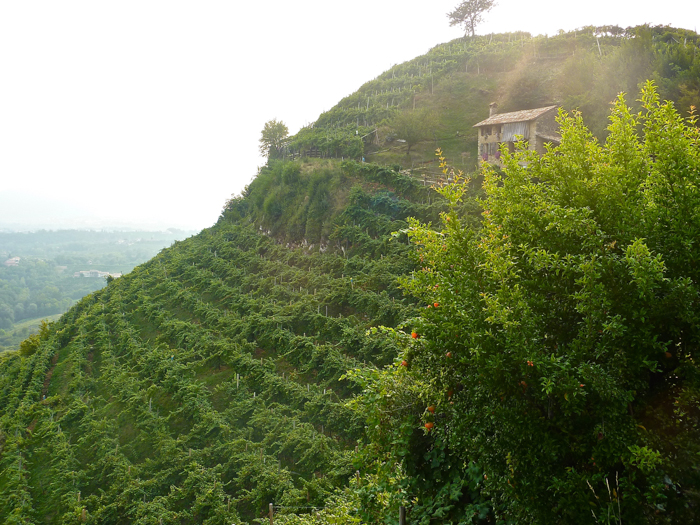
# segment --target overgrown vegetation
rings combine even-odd
[[[527,150],[505,156],[505,174],[487,173],[483,229],[466,227],[456,209],[444,214],[437,230],[413,220],[409,231],[421,269],[402,281],[404,289],[426,305],[420,317],[405,323],[411,334],[385,329],[387,339],[402,347],[402,361],[381,371],[361,369],[353,373],[364,392],[355,404],[365,416],[369,431],[363,455],[371,464],[361,496],[368,523],[396,514],[399,503],[408,506],[412,522],[428,524],[437,517],[446,523],[490,522],[527,524],[640,523],[695,523],[700,509],[700,369],[698,365],[698,250],[694,241],[700,229],[700,134],[694,117],[685,122],[668,102],[661,103],[651,83],[642,92],[642,114],[633,114],[621,96],[613,107],[606,143],[598,144],[577,114],[561,116],[562,146],[540,158]],[[464,185],[456,183],[440,191],[453,206],[464,196]]]

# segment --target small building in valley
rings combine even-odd
[[[87,270],[85,271],[79,271],[74,273],[73,277],[77,278],[81,277],[82,278],[104,278],[109,276],[115,278],[121,277],[123,275],[120,273],[113,273],[95,270]]]
[[[478,129],[478,148],[480,160],[484,162],[491,162],[500,165],[500,146],[505,143],[511,152],[515,151],[515,142],[519,140],[526,141],[529,150],[536,151],[541,154],[545,152],[545,143],[559,145],[561,138],[558,125],[555,120],[557,113],[555,105],[540,108],[500,114],[496,113],[496,103],[491,103],[490,108],[490,117],[473,126]]]
[[[14,266],[18,266],[20,261],[20,257],[14,257],[9,259],[4,262],[5,266],[9,266],[7,267]]]

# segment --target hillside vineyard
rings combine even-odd
[[[2,475],[0,479],[0,516],[20,515],[33,522],[67,523],[84,515],[93,523],[129,523],[157,516],[180,523],[229,523],[257,518],[272,501],[288,507],[322,506],[334,488],[344,485],[355,470],[351,459],[363,425],[343,403],[357,388],[339,378],[349,369],[391,362],[397,349],[375,342],[364,333],[372,324],[392,325],[414,314],[414,307],[398,290],[394,280],[412,269],[407,243],[388,236],[409,214],[427,217],[441,206],[415,203],[387,189],[376,191],[377,179],[404,185],[403,195],[426,200],[427,189],[390,170],[350,165],[344,171],[343,182],[355,186],[352,194],[328,220],[337,231],[326,247],[300,242],[298,248],[270,237],[236,213],[247,201],[234,202],[215,226],[158,254],[155,258],[83,300],[52,327],[53,335],[27,360],[14,354],[1,362],[0,384]],[[301,176],[299,196],[303,197],[306,176]],[[361,186],[375,186],[375,194],[365,193]],[[277,173],[262,174],[259,185]],[[339,183],[340,173],[326,181]]]

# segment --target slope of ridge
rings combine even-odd
[[[157,257],[83,300],[56,323],[33,355],[23,357],[14,352],[0,359],[0,515],[5,523],[214,523],[249,521],[264,514],[270,501],[290,509],[323,506],[326,497],[351,477],[353,450],[363,428],[343,402],[354,388],[340,378],[348,369],[392,362],[396,349],[366,337],[367,328],[378,325],[392,326],[416,314],[415,306],[396,288],[396,278],[414,269],[406,239],[392,238],[390,232],[403,228],[407,215],[435,220],[442,202],[428,204],[429,189],[387,168],[349,163],[316,167],[280,163],[264,169],[243,197],[230,201],[216,225],[161,252]],[[305,210],[305,239],[292,247],[270,213],[271,208]],[[342,196],[328,194],[337,187],[349,188]],[[256,205],[259,191],[268,197]],[[303,219],[286,220],[290,228]]]

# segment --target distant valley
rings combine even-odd
[[[165,231],[100,231],[78,230],[44,230],[28,232],[0,232],[0,350],[18,349],[20,341],[38,330],[39,322],[46,317],[53,320],[86,295],[105,286],[107,277],[118,277],[157,254],[160,250],[194,233],[173,229]]]

